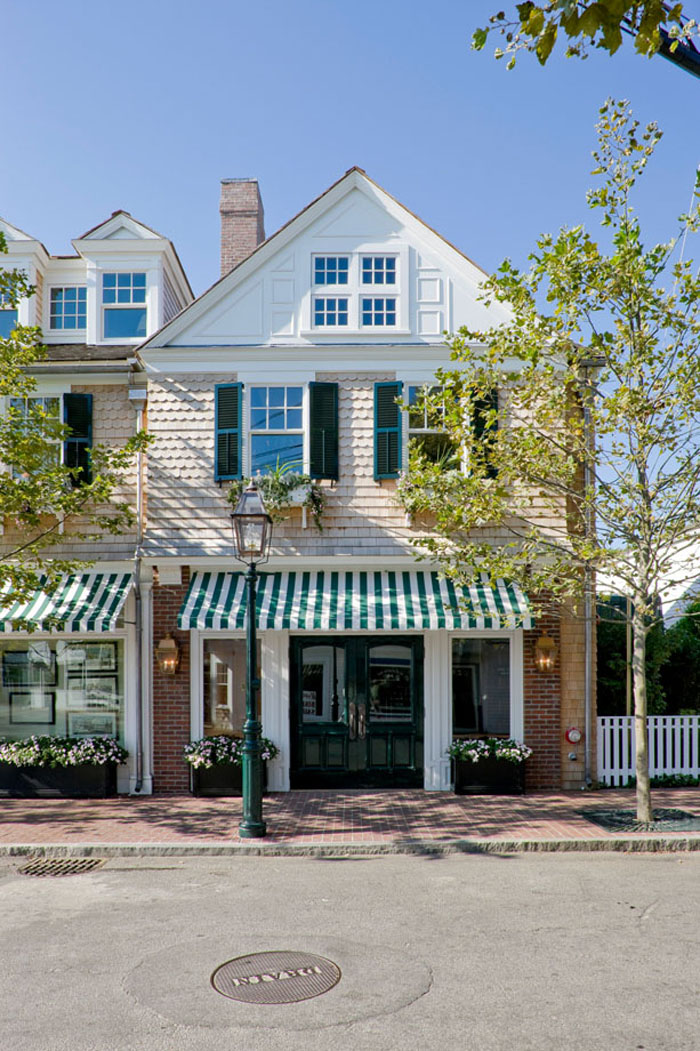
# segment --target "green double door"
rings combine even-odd
[[[291,639],[291,788],[322,787],[368,787],[423,786],[423,639],[415,636],[328,636]]]

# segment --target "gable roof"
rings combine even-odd
[[[377,197],[389,211],[399,212],[404,219],[419,226],[432,239],[436,239],[443,248],[456,255],[461,262],[466,263],[484,277],[488,274],[464,253],[417,216],[366,174],[362,168],[354,166],[269,237],[263,241],[245,258],[141,345],[139,351],[167,345],[258,268],[263,266],[266,261],[354,189],[358,189]]]
[[[99,240],[124,237],[169,240],[156,231],[135,219],[126,211],[119,209],[112,213],[108,219],[101,222],[80,236],[75,240]]]

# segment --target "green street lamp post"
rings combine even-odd
[[[272,519],[266,511],[260,493],[252,481],[241,495],[237,505],[231,516],[233,532],[235,557],[249,566],[246,574],[247,596],[246,720],[243,728],[242,773],[243,814],[239,827],[240,838],[257,838],[266,836],[266,825],[262,817],[262,791],[261,726],[257,711],[257,700],[260,683],[257,660],[256,629],[256,600],[257,566],[268,560],[272,531]]]

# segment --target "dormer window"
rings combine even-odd
[[[0,292],[0,338],[7,339],[18,323],[18,313],[17,309],[11,306],[9,297],[6,293]]]
[[[105,339],[123,339],[146,338],[146,274],[134,272],[104,273],[102,278],[103,334]]]
[[[50,328],[54,330],[75,331],[86,329],[87,307],[87,291],[85,287],[71,286],[51,288],[50,315]]]

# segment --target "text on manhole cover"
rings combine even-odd
[[[270,951],[238,957],[219,966],[212,975],[211,982],[216,991],[227,997],[244,1002],[258,1004],[278,1004],[298,1002],[318,996],[332,989],[341,978],[341,971],[332,961],[313,954],[289,951]]]

